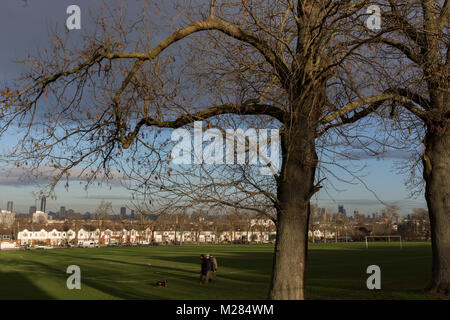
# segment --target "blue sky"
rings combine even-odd
[[[30,0],[26,6],[22,0],[2,0],[0,15],[0,41],[2,45],[0,49],[0,83],[17,76],[21,66],[14,63],[15,59],[25,58],[27,52],[34,51],[47,45],[48,29],[58,26],[63,30],[67,18],[66,9],[70,4],[76,4],[80,6],[84,15],[82,24],[88,20],[87,13],[88,9],[97,10],[102,6],[102,1],[85,0],[81,1],[69,0]],[[365,163],[367,167],[363,172],[365,184],[376,193],[379,198],[386,203],[399,205],[403,214],[409,213],[415,207],[425,207],[425,202],[422,195],[417,199],[409,199],[404,183],[405,176],[396,173],[393,169],[393,163],[398,159],[387,156],[384,160],[370,159],[362,160],[359,165]],[[108,186],[100,187],[92,187],[86,192],[82,186],[74,185],[67,192],[62,186],[56,189],[58,199],[53,201],[48,200],[47,205],[48,210],[56,211],[62,205],[82,212],[89,211],[93,212],[102,199],[113,202],[114,210],[118,213],[120,205],[132,207],[130,200],[130,193],[125,189],[117,185],[113,185],[111,191]],[[317,201],[320,205],[335,208],[342,202],[349,213],[357,209],[361,212],[370,213],[380,210],[383,206],[370,191],[360,183],[353,185],[332,181],[341,191],[336,191],[328,188],[329,195],[325,190],[319,192],[313,201]],[[36,186],[22,183],[0,176],[0,208],[6,208],[6,203],[10,200],[14,201],[16,210],[20,212],[28,212],[28,207],[35,204],[32,192],[37,190]],[[14,136],[0,138],[0,153],[6,146],[14,143]],[[122,1],[109,1],[116,4]]]

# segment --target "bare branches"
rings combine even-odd
[[[421,59],[420,54],[415,51],[415,50],[408,47],[408,46],[401,42],[393,39],[383,37],[379,39],[374,39],[373,43],[374,42],[380,42],[388,45],[399,50],[401,52],[412,61],[416,63],[416,64],[420,64],[421,63]]]
[[[418,116],[421,117],[425,117],[425,113],[417,107],[412,104],[410,98],[406,96],[400,96],[395,91],[393,94],[392,90],[388,90],[391,91],[384,93],[352,102],[341,108],[336,112],[332,114],[322,117],[320,120],[321,123],[329,123],[339,118],[341,118],[347,114],[365,105],[372,105],[366,109],[369,110],[374,110],[374,104],[380,106],[379,102],[390,101],[394,101],[404,105]],[[355,121],[359,120],[363,115],[367,115],[367,112],[363,112],[358,116],[354,118]],[[345,123],[348,123],[348,117]]]
[[[210,13],[209,17],[212,18],[214,17],[214,12],[215,0],[209,0],[211,1],[210,4]]]
[[[265,115],[272,116],[282,122],[286,119],[283,111],[271,105],[258,104],[248,103],[250,104],[235,105],[229,104],[218,106],[208,108],[193,114],[182,115],[175,120],[169,121],[163,121],[152,118],[144,118],[139,121],[132,133],[128,134],[126,138],[122,138],[121,142],[122,142],[124,149],[127,149],[139,133],[142,126],[156,126],[162,128],[171,128],[175,129],[197,121],[206,120],[213,117],[226,114],[245,115]]]
[[[440,14],[439,19],[438,25],[440,30],[444,30],[442,29],[444,28],[446,23],[448,23],[450,12],[450,5],[448,0],[445,0],[445,2],[442,8],[442,10]]]
[[[20,106],[23,117],[30,116],[29,106],[37,106],[48,92],[55,107],[52,117],[40,114],[41,120],[29,127],[37,130],[43,127],[54,133],[44,136],[34,136],[23,139],[24,146],[16,159],[32,158],[37,164],[56,159],[59,168],[79,166],[97,166],[106,170],[110,165],[120,166],[124,158],[135,165],[131,170],[142,187],[155,181],[153,187],[165,187],[159,193],[171,192],[187,182],[173,184],[171,189],[159,180],[173,173],[168,155],[170,143],[165,130],[183,127],[197,121],[207,121],[208,126],[220,128],[235,127],[239,119],[246,118],[242,126],[281,128],[284,145],[282,162],[288,162],[297,153],[305,171],[318,166],[314,151],[318,131],[355,122],[375,111],[386,101],[395,101],[414,109],[414,103],[425,101],[408,93],[396,97],[393,93],[376,95],[342,94],[339,101],[327,102],[327,85],[339,77],[340,68],[352,65],[352,60],[363,61],[360,51],[366,42],[355,42],[353,27],[359,24],[359,12],[365,5],[365,1],[335,3],[329,0],[296,2],[215,1],[211,0],[195,10],[180,9],[180,19],[175,31],[171,28],[151,41],[146,19],[142,16],[129,27],[138,37],[132,41],[123,16],[117,17],[116,34],[109,34],[105,24],[101,23],[102,34],[86,38],[86,52],[71,54],[63,46],[59,48],[61,61],[40,61],[39,72],[31,72],[19,86],[26,88],[6,95],[2,101],[10,107]],[[245,167],[245,171],[239,171],[234,195],[243,194],[247,197],[225,197],[230,184],[216,179],[210,167],[199,178],[213,180],[215,184],[204,184],[202,189],[191,186],[190,192],[178,190],[181,199],[194,195],[200,199],[211,191],[209,200],[218,199],[221,205],[245,203],[245,208],[255,206],[264,198],[272,208],[282,209],[274,176],[279,184],[293,175],[286,173],[254,180],[255,171]],[[320,187],[313,175],[306,179],[311,185],[305,188],[305,200]],[[349,81],[340,83],[340,91],[358,91],[358,82]],[[9,110],[10,124],[18,113]],[[305,152],[299,152],[301,145],[309,146]],[[62,148],[67,155],[55,156]],[[137,175],[137,167],[146,168]],[[62,169],[58,179],[68,172]],[[66,56],[74,57],[67,63]],[[348,69],[358,77],[357,71]]]

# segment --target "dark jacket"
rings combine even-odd
[[[205,259],[206,265],[206,271],[214,271],[214,267],[213,260],[211,259]]]
[[[205,258],[204,257],[201,261],[201,274],[206,275],[206,274],[208,270],[207,271],[207,267],[209,264],[209,260],[208,260]]]

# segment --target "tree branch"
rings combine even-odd
[[[406,45],[400,42],[393,39],[387,38],[381,38],[379,39],[375,39],[371,42],[380,42],[390,46],[399,50],[400,51],[413,62],[417,63],[415,64],[419,64],[421,63],[421,59],[420,54],[419,54],[412,49],[411,49]]]
[[[426,107],[414,100],[425,102],[426,100],[418,95],[410,93],[407,89],[396,89],[394,90],[390,89],[384,93],[359,100],[351,102],[334,113],[323,117],[319,121],[323,124],[330,123],[340,118],[344,123],[349,123],[354,122],[374,111],[385,101],[393,101],[399,103],[420,118],[425,121],[427,120],[426,112],[417,107],[414,103],[420,104],[424,108]],[[350,118],[344,117],[349,113],[367,104],[370,106],[364,110],[356,113]]]
[[[248,104],[245,103],[240,105],[231,104],[227,104],[211,107],[196,113],[183,115],[172,121],[164,121],[148,117],[142,118],[136,125],[133,131],[126,136],[122,136],[121,140],[124,149],[127,149],[138,135],[143,126],[156,126],[162,128],[179,128],[195,121],[201,121],[216,116],[226,114],[249,115],[267,115],[277,119],[281,122],[284,122],[285,116],[284,111],[271,105],[250,103]]]
[[[259,51],[263,55],[265,59],[275,70],[279,76],[282,83],[286,83],[290,73],[289,69],[284,63],[281,57],[263,41],[256,36],[228,23],[226,21],[210,16],[207,20],[192,23],[186,27],[175,32],[170,36],[162,41],[153,49],[146,53],[136,52],[116,52],[112,53],[106,52],[102,52],[102,56],[108,59],[122,59],[126,58],[131,59],[148,60],[152,60],[160,54],[166,48],[180,40],[183,39],[192,34],[202,31],[214,30],[219,31],[237,40],[247,43]]]

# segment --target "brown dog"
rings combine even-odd
[[[166,287],[168,280],[163,280],[165,281],[160,281],[156,282],[156,286],[161,287]]]

